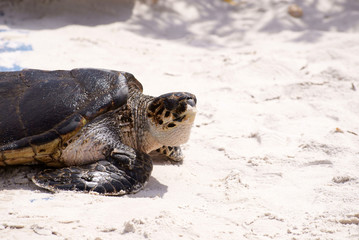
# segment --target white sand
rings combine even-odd
[[[6,42],[14,45],[6,51],[0,51],[0,67],[7,68],[71,69],[77,67],[94,67],[130,71],[143,83],[146,94],[156,95],[172,91],[188,91],[197,94],[199,112],[190,140],[183,148],[186,158],[182,166],[156,163],[147,187],[137,194],[123,197],[108,197],[69,192],[52,194],[38,189],[27,180],[28,168],[0,170],[0,239],[80,239],[359,239],[359,34],[359,1],[346,0],[315,0],[297,1],[303,8],[304,17],[297,19],[288,15],[287,8],[292,1],[249,1],[233,6],[219,0],[161,0],[154,6],[122,0],[99,1],[100,5],[88,0],[76,1],[76,6],[70,7],[72,1],[42,1],[35,5],[31,0],[25,0],[19,5],[8,5],[3,8],[5,13],[0,19],[0,49]]]

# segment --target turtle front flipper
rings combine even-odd
[[[152,169],[152,161],[148,155],[134,150],[130,152],[125,150],[114,149],[111,154],[107,159],[91,164],[79,166],[74,166],[58,169],[47,169],[35,175],[32,179],[36,185],[54,192],[58,190],[71,190],[87,192],[92,192],[107,195],[122,195],[136,192],[142,189],[149,179]]]
[[[182,162],[184,157],[181,148],[178,146],[163,146],[155,150],[161,154],[165,155],[167,158],[173,162],[178,163]]]

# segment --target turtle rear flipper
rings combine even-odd
[[[74,166],[58,169],[47,169],[36,174],[32,179],[35,184],[40,187],[54,192],[60,190],[71,190],[87,192],[93,192],[108,195],[122,195],[136,192],[142,189],[147,182],[152,170],[152,163],[147,154],[141,153],[136,151],[136,155],[129,154],[120,154],[116,151],[116,156],[111,157],[107,160],[100,161],[95,163],[81,166]]]

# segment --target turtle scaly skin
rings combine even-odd
[[[180,92],[165,94],[158,97],[147,96],[142,93],[142,86],[131,73],[96,69],[76,69],[69,71],[55,71],[25,70],[17,72],[0,73],[0,106],[3,110],[0,114],[0,166],[23,164],[39,164],[55,167],[40,172],[33,177],[33,183],[50,191],[69,190],[92,192],[109,195],[120,195],[136,192],[143,188],[150,176],[152,169],[152,160],[147,153],[158,149],[174,160],[183,160],[179,146],[187,141],[196,113],[196,98],[193,94]],[[164,151],[164,149],[176,149],[176,151]]]

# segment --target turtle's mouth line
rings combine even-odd
[[[183,114],[187,115],[189,114],[192,115],[196,115],[197,111],[197,108],[195,106],[187,105],[187,109],[185,113]]]
[[[180,118],[181,118],[186,121],[193,122],[195,118],[197,113],[197,108],[195,107],[193,107],[189,105],[188,104],[187,109]]]

